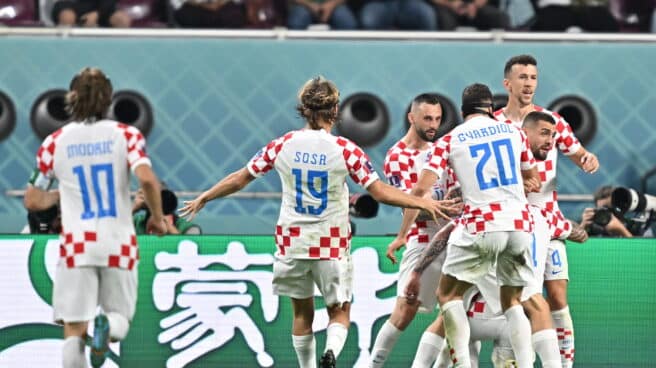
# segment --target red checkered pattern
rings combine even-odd
[[[544,204],[545,216],[547,219],[552,239],[566,239],[570,235],[572,228],[570,222],[565,218],[563,214],[559,209],[557,205],[557,192],[553,191],[552,195],[554,200],[548,201]]]
[[[60,256],[63,260],[68,268],[72,268],[76,266],[76,257],[84,254],[87,247],[96,245],[97,237],[96,232],[85,232],[81,233],[62,233],[60,239],[61,239],[60,250]]]
[[[522,141],[522,149],[520,157],[520,166],[522,170],[528,170],[536,165],[536,161],[534,157],[530,148],[530,145],[527,138],[525,134],[522,130],[519,130]]]
[[[403,141],[399,141],[389,149],[385,158],[384,171],[389,183],[404,191],[409,192],[418,180],[418,170],[423,164],[423,162],[417,162],[421,160],[423,151],[409,148]]]
[[[108,260],[108,267],[114,267],[132,270],[139,259],[139,255],[136,235],[131,235],[129,243],[120,245],[120,254],[113,255],[109,255]]]
[[[441,176],[441,172],[447,167],[449,154],[451,149],[451,141],[452,137],[450,134],[446,134],[435,143],[433,150],[429,155],[426,168],[431,169],[437,173],[438,177]]]
[[[309,257],[316,259],[340,259],[348,250],[352,234],[349,230],[347,234],[341,235],[339,227],[331,227],[330,230],[329,236],[323,236],[319,238],[319,246],[309,246]]]
[[[491,203],[490,205],[482,206],[477,208],[473,208],[469,205],[464,206],[462,217],[459,219],[459,223],[464,225],[470,234],[475,234],[481,232],[491,231],[495,229],[495,220],[501,220],[500,217],[508,215],[509,209],[503,209],[500,203]],[[510,218],[514,226],[514,230],[521,231],[532,232],[534,224],[533,219],[528,209],[528,205],[524,205],[524,209],[520,210],[515,218]]]
[[[37,166],[41,173],[46,176],[50,176],[54,166],[54,155],[56,144],[56,138],[62,133],[62,127],[45,138],[37,152]]]
[[[429,242],[431,235],[435,232],[428,230],[426,221],[416,221],[408,232],[406,236],[406,243],[410,242],[411,238],[416,237],[419,244],[423,243],[427,244]]]
[[[337,137],[336,143],[343,148],[343,156],[351,178],[356,183],[364,187],[365,187],[376,179],[378,178],[368,157],[361,148],[349,140],[342,137]]]
[[[292,238],[301,236],[301,228],[297,226],[288,228],[286,232],[284,231],[282,226],[276,226],[275,239],[276,244],[278,247],[280,255],[286,255],[286,248],[290,247],[291,245]]]
[[[555,166],[553,161],[549,159],[545,159],[547,160],[537,162],[537,168],[540,178],[543,183],[547,181],[548,175],[550,172],[554,172],[554,170]]]
[[[285,142],[292,138],[292,136],[298,131],[292,131],[270,142],[253,157],[247,165],[248,168],[250,168],[250,172],[256,176],[261,176],[265,174],[274,167],[275,160],[278,154],[281,150]]]
[[[573,332],[571,329],[561,328],[556,328],[556,331],[559,342],[560,350],[560,354],[563,359],[568,360],[574,362],[575,348],[567,348],[568,346],[572,346],[571,341],[573,337]],[[563,344],[563,340],[570,340],[569,342],[565,341]]]
[[[474,301],[471,306],[467,312],[467,316],[471,318],[475,316],[477,314],[481,314],[485,312],[485,308],[486,304],[485,301]]]
[[[118,127],[123,133],[127,143],[127,152],[128,166],[131,167],[143,158],[146,158],[147,156],[145,148],[146,146],[146,142],[145,138],[141,132],[137,128],[125,124],[119,123]]]

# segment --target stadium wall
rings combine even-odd
[[[294,113],[296,91],[311,76],[322,74],[336,82],[344,98],[358,92],[370,92],[381,98],[389,109],[391,127],[381,142],[366,149],[380,174],[386,149],[404,134],[403,114],[410,100],[419,92],[436,91],[448,96],[458,108],[463,87],[474,82],[487,83],[495,93],[502,93],[502,66],[511,55],[530,52],[539,59],[540,81],[536,101],[546,106],[563,95],[580,95],[591,103],[598,117],[598,132],[588,148],[598,154],[603,167],[597,175],[586,175],[562,158],[559,173],[559,191],[565,194],[585,194],[606,183],[639,188],[639,177],[656,163],[656,131],[653,127],[653,107],[656,103],[653,62],[656,58],[656,42],[524,42],[388,40],[300,40],[196,38],[7,36],[0,39],[0,88],[16,105],[17,125],[10,137],[0,143],[0,187],[3,192],[24,187],[34,165],[34,155],[39,143],[30,126],[30,110],[37,97],[46,90],[67,87],[72,76],[84,66],[99,66],[110,76],[116,90],[135,90],[145,96],[153,106],[155,125],[149,137],[149,150],[156,170],[169,187],[175,190],[196,191],[208,188],[219,178],[240,167],[269,140],[302,124]],[[211,203],[198,219],[206,233],[270,234],[278,212],[278,200],[232,199]],[[25,213],[19,197],[0,196],[0,232],[9,233],[19,231],[25,223]],[[391,234],[398,225],[398,211],[384,206],[375,220],[356,220],[360,234],[382,235],[381,228]],[[247,191],[276,192],[281,189],[277,176],[272,174],[248,186]],[[577,218],[583,205],[564,204],[566,215]]]
[[[273,360],[276,367],[296,366],[290,335],[291,307],[288,299],[275,297],[271,291],[273,238],[268,236],[238,236],[162,237],[140,237],[139,292],[137,310],[129,335],[123,343],[111,345],[116,356],[105,367],[139,368],[220,367],[259,367],[257,352],[264,350]],[[651,240],[592,239],[585,244],[569,244],[570,278],[569,299],[576,330],[576,366],[580,368],[598,368],[651,367],[656,359],[656,352],[653,348],[653,333],[656,328],[656,248]],[[51,294],[59,242],[51,236],[0,236],[0,248],[3,252],[0,269],[0,367],[41,367],[60,368],[62,329],[52,323]],[[358,366],[358,359],[366,360],[375,336],[394,306],[397,270],[385,257],[385,246],[392,238],[378,237],[357,237],[353,239],[354,293],[350,333],[339,363],[344,367]],[[421,334],[435,314],[419,316],[403,335],[388,362],[390,367],[409,367]],[[324,346],[327,318],[322,300],[317,296],[315,327],[318,352]],[[481,358],[482,366],[490,366],[490,345],[485,343]]]

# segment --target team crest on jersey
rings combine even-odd
[[[391,175],[387,177],[389,184],[396,187],[400,187],[401,183],[401,179],[399,175]]]

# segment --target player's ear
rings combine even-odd
[[[504,78],[502,82],[504,89],[507,89],[505,90],[510,91],[510,82],[508,78]]]

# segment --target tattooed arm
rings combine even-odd
[[[416,300],[420,287],[420,278],[425,269],[445,250],[449,236],[455,226],[455,222],[449,222],[436,234],[427,246],[412,272],[409,280],[404,291],[408,303],[413,304],[418,300]]]

